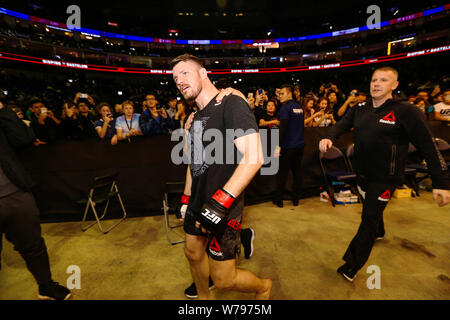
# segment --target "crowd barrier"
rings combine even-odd
[[[36,183],[34,192],[43,222],[81,220],[84,207],[76,202],[81,199],[86,199],[89,186],[94,177],[104,175],[115,171],[119,172],[118,185],[129,216],[142,216],[161,215],[163,193],[165,182],[185,181],[186,165],[174,165],[171,160],[171,151],[176,142],[170,141],[170,136],[159,136],[148,138],[140,138],[131,143],[125,142],[112,147],[108,142],[96,139],[81,141],[58,141],[52,144],[21,150],[18,154],[21,161]],[[323,180],[318,158],[318,143],[327,129],[323,128],[305,128],[305,139],[306,143],[302,165],[303,185],[303,197],[319,195]],[[276,177],[257,174],[245,191],[245,204],[250,205],[270,201],[276,187]],[[432,122],[430,126],[434,136],[450,141],[450,126]],[[347,132],[335,144],[344,151],[353,141],[353,132]],[[111,216],[120,215],[120,208],[112,203]],[[285,198],[289,199],[289,190],[292,183],[291,176],[289,176]]]

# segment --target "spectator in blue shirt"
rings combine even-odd
[[[146,136],[151,136],[163,134],[168,134],[170,129],[173,129],[175,126],[174,122],[167,114],[165,108],[159,108],[157,100],[155,96],[150,94],[146,96],[146,104],[147,108],[142,114],[139,121],[140,126],[142,129],[142,133]]]

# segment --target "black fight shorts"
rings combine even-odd
[[[186,212],[184,224],[184,230],[187,234],[197,236],[203,236],[208,238],[208,244],[206,250],[208,256],[217,261],[222,261],[236,259],[236,255],[240,255],[241,240],[240,239],[241,228],[242,208],[239,208],[240,212],[237,216],[231,212],[230,217],[235,217],[228,221],[224,231],[219,234],[202,233],[201,229],[195,227],[196,220],[194,214],[189,210]]]

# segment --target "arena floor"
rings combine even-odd
[[[247,261],[242,255],[238,265],[259,275],[273,279],[272,299],[278,300],[393,299],[432,299],[446,300],[450,298],[450,207],[439,208],[433,201],[431,193],[422,191],[421,198],[393,199],[385,211],[386,237],[376,243],[368,262],[358,274],[353,284],[346,281],[335,271],[342,263],[341,259],[360,222],[361,204],[334,207],[315,198],[304,199],[295,209],[288,200],[282,210],[269,203],[246,207],[244,215],[244,227],[251,226],[256,230],[255,249],[253,257]],[[80,268],[81,276],[80,280],[81,288],[73,290],[73,300],[125,300],[129,299],[176,300],[185,299],[184,290],[192,281],[187,261],[184,256],[182,244],[171,246],[166,239],[163,216],[152,217],[128,219],[106,235],[100,233],[96,226],[85,232],[81,232],[79,223],[55,223],[42,225],[43,233],[49,252],[54,280],[65,284],[70,274],[66,273],[68,266],[75,265]],[[13,250],[12,245],[4,239],[0,277],[0,300],[37,299],[37,286],[19,254]],[[368,289],[367,279],[372,275],[366,272],[369,265],[377,265],[380,269],[381,289]],[[212,297],[216,299],[253,299],[253,295],[213,290]],[[106,224],[114,222],[109,219]]]

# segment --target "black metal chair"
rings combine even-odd
[[[170,244],[175,245],[183,242],[186,240],[182,239],[173,241],[170,235],[172,229],[175,229],[183,226],[183,224],[172,222],[171,224],[169,214],[175,214],[176,210],[178,210],[178,206],[180,205],[180,198],[184,191],[185,182],[166,182],[164,192],[163,207],[164,217],[166,233],[167,238]],[[180,239],[185,236],[180,234],[175,232]]]
[[[89,192],[88,199],[79,201],[77,202],[86,205],[81,225],[81,230],[85,231],[97,223],[101,232],[105,234],[107,233],[115,227],[125,219],[127,214],[117,185],[117,181],[118,173],[115,173],[103,176],[95,177],[89,188]],[[120,220],[106,229],[103,228],[101,221],[106,215],[109,205],[111,199],[116,197],[119,201],[123,214]],[[92,211],[96,221],[86,226],[84,226],[90,208]],[[97,213],[96,206],[98,204],[102,204],[105,203],[105,207],[101,216],[99,217]]]
[[[358,195],[358,200],[360,203],[361,199],[359,192],[356,187],[356,174],[352,171],[346,158],[342,151],[338,147],[332,146],[326,153],[320,152],[319,155],[319,159],[322,172],[331,201],[333,208],[336,204],[335,195],[335,191],[333,186],[333,182],[341,182],[349,184],[351,189],[354,194]]]
[[[407,168],[417,170],[415,171],[424,174],[424,176],[414,180],[416,184],[421,181],[429,177],[430,177],[431,172],[424,160],[421,157],[422,161],[420,162],[412,163],[407,165]],[[445,152],[449,153],[450,151],[450,145],[448,142],[443,139],[439,138],[434,138],[435,143],[437,148],[444,158]],[[413,154],[417,155],[418,152],[416,148],[411,144],[410,143],[408,153],[409,151],[409,157]],[[450,161],[446,161],[446,164],[449,169],[450,167]],[[443,161],[445,161],[444,159],[443,157]]]

